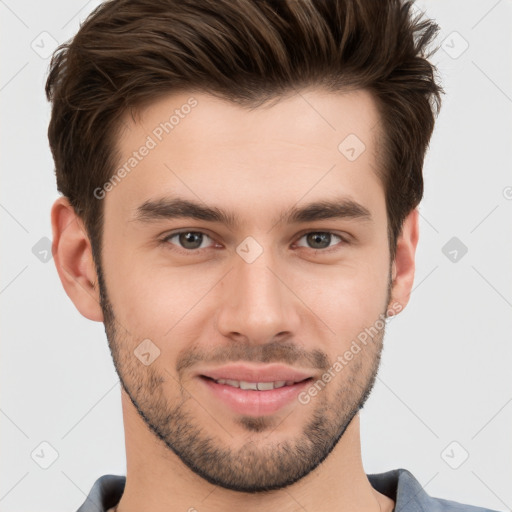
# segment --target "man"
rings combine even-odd
[[[442,93],[425,50],[438,30],[432,21],[413,18],[409,2],[337,0],[113,0],[100,5],[83,24],[74,39],[55,52],[45,90],[53,105],[49,134],[61,196],[52,208],[54,258],[64,289],[83,316],[103,323],[121,384],[127,460],[127,476],[106,475],[97,480],[79,511],[164,511],[295,510],[349,511],[486,510],[428,496],[414,476],[404,468],[367,476],[361,462],[359,413],[370,393],[379,367],[386,321],[407,306],[413,282],[418,231],[418,206],[423,193],[422,168]]]

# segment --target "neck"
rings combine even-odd
[[[339,512],[357,510],[363,512],[387,512],[393,509],[393,501],[375,490],[368,481],[362,465],[360,443],[359,413],[355,416],[334,449],[322,464],[298,482],[283,489],[257,494],[236,492],[213,485],[194,473],[148,429],[123,391],[122,395],[127,463],[127,470],[125,490],[115,512],[134,512],[142,510],[157,512],[189,511],[194,512],[233,512],[242,508],[247,512],[275,509],[284,512],[301,509],[310,511]]]

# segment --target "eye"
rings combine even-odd
[[[184,230],[186,231],[177,232],[166,235],[160,242],[169,248],[187,253],[199,252],[210,247],[208,241],[212,242],[214,240],[208,235],[200,231]],[[307,246],[296,242],[296,246],[305,247],[323,252],[329,252],[332,250],[336,250],[336,246],[350,243],[345,238],[332,232],[312,231],[302,235],[299,240],[305,239]],[[332,242],[337,242],[333,246]]]
[[[168,235],[162,239],[162,243],[169,243],[173,245],[178,245],[178,248],[183,249],[188,251],[192,251],[205,248],[208,246],[203,243],[206,239],[212,240],[209,236],[202,232],[198,231],[184,231],[176,233]],[[171,240],[176,239],[176,243]]]
[[[333,238],[344,243],[348,243],[344,238],[331,232],[325,232],[318,231],[314,232],[310,232],[303,235],[299,240],[306,238],[306,243],[310,244],[309,248],[319,250],[329,249],[332,247],[336,247],[329,244],[333,241]],[[300,244],[297,245],[301,246]]]

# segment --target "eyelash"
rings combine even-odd
[[[170,243],[170,239],[184,233],[191,233],[204,235],[213,241],[213,238],[205,232],[190,229],[188,230],[183,230],[167,234],[158,241],[167,248],[188,255],[193,255],[200,254],[205,250],[209,249],[209,247],[197,249],[185,249]],[[300,235],[299,240],[311,233],[320,234],[329,234],[340,239],[339,243],[331,247],[320,249],[308,248],[312,251],[326,253],[330,253],[336,250],[339,250],[339,245],[348,245],[350,242],[344,237],[331,231],[311,230]],[[299,246],[306,249],[308,247]]]

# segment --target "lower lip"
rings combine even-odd
[[[271,390],[260,391],[256,390],[245,390],[224,384],[220,384],[208,378],[202,377],[200,379],[216,397],[230,407],[235,413],[253,416],[269,415],[275,413],[285,406],[293,402],[301,391],[310,384],[311,379],[287,386]]]

